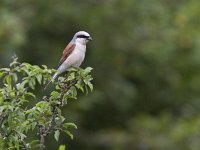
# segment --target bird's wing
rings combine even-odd
[[[60,66],[68,57],[73,51],[76,45],[70,42],[65,48],[63,52],[63,54],[60,60],[58,67],[60,67]]]

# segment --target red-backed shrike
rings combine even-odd
[[[69,71],[70,68],[75,67],[79,67],[82,63],[85,57],[86,48],[86,44],[93,39],[91,37],[88,32],[82,31],[80,31],[75,34],[70,42],[65,48],[63,52],[63,54],[60,60],[57,71],[53,76],[53,79],[46,85],[44,89],[46,89],[49,84],[60,74],[66,71]]]

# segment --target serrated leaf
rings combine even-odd
[[[54,137],[57,142],[59,140],[60,132],[59,130],[56,130],[54,134]]]

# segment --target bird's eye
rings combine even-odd
[[[85,39],[89,38],[89,36],[83,35],[78,35],[77,38],[85,38]]]

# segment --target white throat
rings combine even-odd
[[[80,42],[76,42],[76,49],[81,52],[85,53],[86,51],[86,44]]]
[[[78,44],[86,45],[88,41],[86,39],[78,38],[80,39],[77,39],[76,38],[75,43]]]

